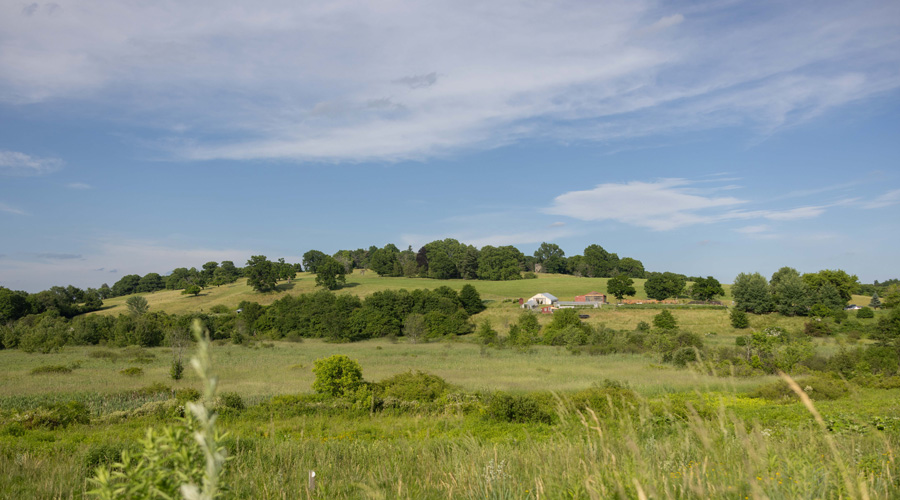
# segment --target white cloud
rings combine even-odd
[[[93,189],[93,186],[90,185],[85,183],[77,182],[73,182],[75,183],[70,183],[66,185],[67,188],[77,190],[86,190]]]
[[[767,232],[771,229],[768,225],[754,225],[752,226],[745,226],[734,230],[737,232],[747,234],[755,234]]]
[[[0,32],[5,33],[0,59],[0,101],[11,103],[54,102],[59,99],[90,103],[100,113],[157,127],[161,145],[177,156],[196,159],[393,160],[428,157],[473,147],[488,148],[532,137],[611,141],[647,135],[734,125],[751,125],[764,134],[817,117],[827,110],[900,87],[900,4],[875,0],[857,2],[823,1],[811,10],[807,4],[786,2],[726,2],[684,6],[677,13],[649,0],[610,2],[575,1],[562,3],[464,0],[429,2],[334,1],[305,3],[279,1],[116,2],[84,0],[75,5],[25,7],[10,1],[0,6]]]
[[[27,213],[22,210],[4,203],[0,202],[0,212],[4,212],[13,214],[18,215],[27,215]]]
[[[871,209],[882,208],[894,205],[900,203],[900,189],[896,189],[887,192],[869,201],[862,204],[862,208]]]
[[[556,197],[552,205],[543,211],[549,214],[562,215],[585,221],[613,221],[659,231],[676,229],[694,225],[730,221],[761,219],[776,221],[787,221],[817,217],[825,212],[826,206],[811,206],[783,209],[746,210],[735,207],[749,204],[749,201],[733,197],[718,197],[711,194],[722,189],[713,187],[697,188],[701,183],[684,179],[664,179],[652,182],[635,181],[623,184],[613,183],[601,184],[590,190],[568,192]],[[758,228],[763,226],[747,226],[753,228]],[[725,186],[730,190],[734,186]]]
[[[0,174],[15,176],[25,176],[42,175],[54,172],[63,167],[64,163],[62,160],[55,158],[44,158],[34,157],[20,152],[4,150],[0,150]]]

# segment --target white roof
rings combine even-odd
[[[551,294],[547,293],[541,293],[537,294],[533,297],[532,298],[540,296],[550,300],[550,301],[554,302],[559,300],[558,298]]]

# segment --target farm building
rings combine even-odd
[[[551,294],[547,293],[539,293],[526,300],[522,307],[526,309],[534,309],[539,308],[542,306],[547,306],[554,307],[559,301],[559,299]]]
[[[606,295],[598,292],[590,292],[584,295],[579,295],[575,297],[574,302],[588,302],[607,303]]]

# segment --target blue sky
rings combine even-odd
[[[480,246],[513,244],[530,255],[542,241],[556,242],[571,256],[593,243],[644,262],[646,269],[715,276],[728,283],[740,272],[770,273],[787,264],[803,272],[840,267],[868,282],[897,277],[900,209],[900,4],[893,1],[530,2],[227,2],[60,1],[0,4],[0,286],[35,292],[53,285],[100,286],[126,274],[167,273],[177,267],[231,259],[240,265],[255,253],[296,262],[309,248],[327,251],[393,243],[406,248],[449,237]]]

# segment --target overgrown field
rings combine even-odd
[[[528,352],[506,349],[486,349],[465,340],[421,344],[393,343],[383,339],[349,344],[331,344],[316,340],[290,342],[219,343],[212,348],[214,370],[221,376],[220,427],[230,433],[224,442],[231,458],[226,467],[227,497],[239,498],[896,498],[900,493],[900,471],[896,455],[900,441],[900,389],[875,389],[817,375],[798,375],[824,418],[824,429],[773,375],[741,378],[710,376],[701,364],[681,370],[647,355],[574,355],[562,347],[535,346]],[[0,352],[0,498],[82,498],[91,487],[86,483],[97,465],[109,466],[125,450],[138,451],[147,428],[171,425],[200,385],[190,370],[180,382],[170,379],[171,349],[69,347],[52,354],[29,354],[16,350]],[[366,395],[331,398],[311,394],[313,361],[338,353],[359,361],[365,380],[376,382],[413,369],[441,376],[450,385],[437,399],[383,396],[376,405]],[[317,471],[316,491],[307,491],[309,470]]]

